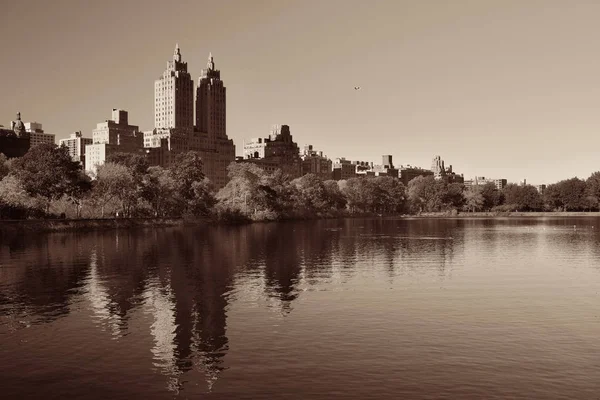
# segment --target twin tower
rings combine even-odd
[[[168,141],[168,154],[191,150],[200,152],[203,162],[204,173],[218,190],[228,182],[227,166],[235,160],[235,147],[233,141],[226,136],[226,90],[220,76],[220,71],[216,70],[212,55],[209,55],[207,67],[201,71],[195,95],[193,81],[188,71],[187,63],[182,61],[180,47],[176,45],[172,60],[167,62],[167,67],[160,78],[155,81],[155,130],[144,135],[147,147],[163,147],[163,142]],[[167,155],[166,159],[173,158]]]
[[[194,89],[193,80],[187,68],[187,63],[182,61],[180,47],[176,45],[172,61],[168,61],[166,69],[159,79],[155,81],[155,128],[160,130],[167,129],[176,129],[180,131],[195,131],[207,133],[210,137],[221,137],[226,136],[226,90],[220,77],[220,71],[216,70],[212,54],[208,58],[207,68],[202,70],[198,83],[195,95],[195,112],[196,116],[194,120]]]

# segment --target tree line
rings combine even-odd
[[[116,153],[110,156],[91,178],[84,173],[80,163],[72,161],[67,148],[48,144],[34,146],[24,157],[9,160],[0,153],[0,219],[54,218],[158,217],[187,218],[208,217],[226,221],[249,220],[272,220],[373,214],[382,215],[417,214],[435,212],[576,211],[597,211],[600,206],[600,172],[595,172],[588,179],[571,178],[548,186],[542,195],[531,185],[509,184],[500,190],[492,183],[471,187],[423,176],[416,177],[405,187],[399,179],[387,176],[353,178],[339,181],[323,180],[312,174],[292,179],[279,170],[269,173],[252,163],[233,163],[228,166],[229,183],[217,192],[203,173],[203,163],[199,153],[192,151],[179,154],[168,168],[149,166],[144,156],[127,153]]]

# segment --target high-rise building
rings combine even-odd
[[[42,124],[37,122],[24,122],[25,131],[30,134],[30,146],[32,147],[38,144],[44,143],[51,144],[55,144],[55,135],[53,134],[45,133],[42,128]]]
[[[106,120],[102,123],[98,123],[92,134],[92,139],[93,143],[85,145],[85,171],[92,174],[97,173],[97,167],[105,163],[109,155],[116,152],[126,152],[130,153],[142,151],[144,140],[143,133],[139,131],[139,127],[134,125],[129,125],[128,114],[126,110],[112,109],[112,120]]]
[[[179,46],[176,45],[174,52],[172,61],[167,61],[167,67],[160,78],[155,81],[155,128],[160,129],[193,129],[193,81],[187,69],[187,63],[183,62]]]
[[[209,53],[207,67],[201,71],[196,94],[196,124],[192,140],[193,148],[201,153],[204,165],[204,173],[217,189],[225,186],[228,181],[227,168],[230,163],[235,161],[235,146],[232,140],[228,138],[226,131],[226,88],[221,78],[220,70],[216,70],[213,56]]]
[[[203,172],[217,189],[222,188],[228,181],[227,166],[235,160],[235,147],[233,141],[226,136],[226,106],[225,87],[220,78],[220,71],[215,69],[214,61],[211,55],[206,69],[202,70],[198,84],[196,114],[196,123],[194,127],[193,114],[194,105],[193,90],[193,82],[187,70],[187,63],[182,62],[180,48],[177,44],[172,61],[168,62],[167,68],[160,79],[155,82],[155,129],[144,133],[144,147],[149,148],[158,148],[162,150],[153,150],[152,162],[160,162],[162,166],[169,166],[176,154],[187,151],[196,151],[200,153],[203,163]]]
[[[431,170],[433,172],[435,180],[436,179],[441,179],[445,177],[446,175],[446,169],[444,163],[444,161],[440,158],[442,157],[438,155],[433,158]]]
[[[92,144],[93,142],[92,138],[87,138],[83,137],[82,132],[78,131],[71,134],[69,138],[59,140],[59,145],[67,147],[70,155],[74,161],[79,162],[85,166],[85,155],[86,145]]]
[[[220,75],[220,70],[215,69],[214,60],[210,52],[208,59],[207,68],[202,70],[198,83],[196,95],[196,129],[201,132],[207,132],[211,138],[226,136],[226,89]]]
[[[442,157],[438,155],[433,158],[431,170],[433,173],[435,179],[442,179],[449,183],[464,183],[464,176],[453,172],[453,166],[445,167],[444,161],[440,158]]]

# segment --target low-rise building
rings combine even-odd
[[[357,176],[389,176],[393,177],[398,178],[399,172],[394,166],[392,160],[392,155],[382,155],[382,164],[378,164],[361,162],[357,162],[357,168],[356,172]]]
[[[545,191],[547,187],[548,186],[544,184],[541,184],[537,185],[533,185],[540,194],[544,194]]]
[[[499,190],[502,190],[507,184],[507,179],[494,179],[482,177],[476,177],[471,180],[465,180],[464,183],[466,189],[472,186],[482,186],[491,183]]]
[[[345,180],[356,177],[356,164],[344,158],[336,158],[332,166],[333,169],[332,174],[332,178],[335,180]]]
[[[288,125],[274,125],[268,138],[263,138],[260,142],[255,139],[244,142],[244,155],[243,162],[250,162],[255,163],[268,171],[276,169],[280,169],[292,178],[300,177],[302,174],[302,160],[300,157],[298,144],[294,142]]]
[[[21,120],[20,113],[17,113],[17,117],[15,121],[11,121],[10,129],[4,127],[0,125],[0,153],[5,155],[8,158],[12,158],[21,157],[26,154],[30,147],[30,133],[26,132],[24,124]]]
[[[332,179],[332,161],[325,156],[324,156],[322,151],[315,151],[312,145],[308,145],[304,147],[303,154],[301,155],[302,163],[302,174],[313,174],[324,180]]]
[[[434,176],[434,174],[431,170],[427,170],[419,167],[415,167],[410,165],[401,165],[399,169],[399,178],[401,182],[402,182],[404,186],[408,186],[408,183],[413,179],[419,176],[423,176],[425,177],[430,176]]]

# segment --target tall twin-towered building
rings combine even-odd
[[[160,78],[155,81],[155,129],[168,129],[172,128],[184,130],[193,130],[194,124],[193,89],[193,81],[187,69],[187,63],[183,62],[179,46],[177,44],[171,61],[167,61],[167,67]]]
[[[226,89],[220,76],[220,71],[216,69],[212,55],[208,59],[207,68],[202,70],[196,92],[196,103],[194,107],[194,98],[193,81],[187,69],[187,63],[183,62],[180,48],[177,44],[173,56],[173,60],[167,63],[167,67],[160,78],[155,81],[155,130],[144,133],[144,147],[155,148],[156,159],[167,165],[171,162],[174,154],[185,151],[194,150],[200,152],[204,165],[204,172],[217,189],[227,185],[227,166],[235,160],[235,148],[233,140],[229,139],[226,132]],[[196,113],[194,125],[194,108]]]

